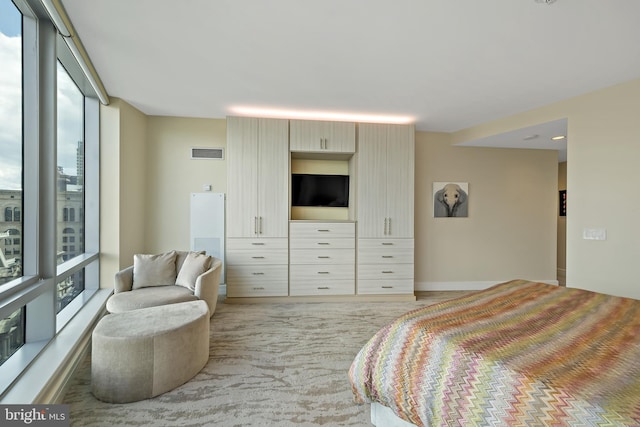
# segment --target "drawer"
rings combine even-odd
[[[414,252],[413,248],[378,247],[371,249],[364,249],[360,248],[358,252],[358,263],[365,264],[401,264],[405,263],[410,264],[414,264]]]
[[[336,249],[355,248],[355,238],[292,238],[290,241],[290,250],[299,249],[336,248]]]
[[[290,238],[317,238],[321,239],[328,238],[355,238],[355,223],[351,222],[290,222]]]
[[[413,280],[414,276],[414,264],[386,264],[382,265],[376,264],[358,264],[358,281],[371,279],[384,280],[409,279]]]
[[[343,295],[355,295],[355,285],[354,280],[333,280],[321,282],[310,281],[306,281],[292,281],[290,285],[290,295],[292,296]]]
[[[358,239],[358,246],[359,250],[365,249],[386,248],[414,248],[414,239]]]
[[[325,282],[335,280],[348,280],[352,282],[355,280],[355,268],[353,264],[349,265],[331,265],[322,264],[318,265],[290,265],[290,276],[291,282],[318,281]]]
[[[227,283],[244,284],[251,284],[263,281],[288,283],[288,267],[285,263],[284,265],[227,265],[227,269],[226,273]]]
[[[263,249],[269,250],[274,249],[288,249],[288,238],[229,238],[226,242],[226,247],[227,251],[240,250]]]
[[[288,264],[288,251],[285,249],[274,249],[269,251],[262,249],[257,249],[255,250],[228,250],[226,254],[226,260],[228,265],[243,265],[266,264]]]
[[[291,264],[349,264],[353,266],[355,263],[355,249],[300,249],[298,250],[292,250],[290,253],[290,260]]]
[[[372,279],[368,280],[358,280],[357,287],[357,294],[401,294],[414,293],[414,281],[411,279],[387,280],[375,280]]]
[[[259,280],[254,283],[245,282],[237,283],[233,281],[227,280],[227,297],[265,297],[288,296],[288,282],[268,282],[261,280]]]

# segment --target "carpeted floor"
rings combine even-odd
[[[95,399],[90,392],[90,357],[85,361],[75,376],[63,402],[70,405],[70,417],[72,426],[240,426],[370,426],[368,405],[354,404],[348,377],[348,369],[357,352],[378,329],[408,310],[465,294],[461,292],[435,292],[422,294],[416,302],[389,303],[308,303],[266,304],[225,304],[221,301],[211,322],[210,359],[204,369],[188,383],[153,399],[126,404],[108,404]]]

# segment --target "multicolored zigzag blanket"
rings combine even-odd
[[[356,402],[362,403],[374,401],[388,407],[401,418],[419,426],[640,426],[640,301],[581,290],[519,280],[513,280],[470,295],[408,312],[377,332],[358,354],[352,364],[349,374]]]

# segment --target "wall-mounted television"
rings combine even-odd
[[[311,206],[334,207],[348,207],[349,191],[349,175],[299,174],[292,174],[292,206]]]

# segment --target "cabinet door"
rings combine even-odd
[[[393,238],[414,238],[414,171],[415,165],[414,130],[413,126],[399,125],[389,125],[387,136],[387,174],[386,178],[387,192],[387,215],[388,219],[387,230],[387,236]]]
[[[227,179],[227,237],[251,237],[255,236],[257,218],[258,172],[257,168],[258,150],[258,118],[227,117],[227,166],[228,170]]]
[[[358,237],[363,238],[378,238],[385,237],[386,200],[387,176],[387,158],[386,125],[374,124],[359,124],[358,164],[357,195]]]
[[[340,153],[355,153],[355,123],[349,122],[325,122],[325,145],[325,151]]]
[[[263,237],[288,237],[289,193],[289,156],[288,121],[275,119],[259,119],[258,127],[259,155],[257,159],[258,176],[256,178],[258,207],[257,212],[257,220],[258,236]]]
[[[306,120],[290,120],[291,143],[290,148],[292,152],[341,153],[355,153],[355,123],[351,122],[337,122]]]

